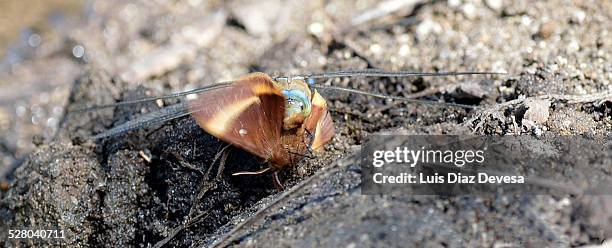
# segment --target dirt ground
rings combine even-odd
[[[460,1],[278,1],[86,1],[82,16],[58,22],[34,47],[27,38],[18,50],[22,59],[0,66],[0,155],[3,188],[0,192],[0,238],[7,247],[36,245],[170,247],[210,246],[371,247],[402,246],[455,247],[561,247],[600,244],[612,235],[612,196],[584,196],[564,194],[531,196],[527,195],[467,196],[462,197],[362,195],[360,189],[359,149],[366,135],[385,131],[418,134],[545,135],[582,135],[602,140],[609,147],[612,131],[612,4],[608,1]],[[399,96],[418,96],[425,100],[470,104],[484,108],[472,110],[396,102],[323,90],[334,119],[337,135],[316,158],[307,158],[281,174],[287,189],[281,193],[274,188],[270,176],[234,177],[231,173],[264,166],[256,157],[230,146],[226,159],[216,159],[226,145],[203,131],[188,117],[95,142],[84,138],[181,100],[166,100],[75,114],[69,111],[84,107],[187,90],[261,71],[277,76],[363,68],[417,71],[497,71],[506,75],[392,79],[360,78],[327,80],[328,84]],[[53,229],[66,231],[66,239],[7,240],[8,229]],[[599,160],[608,176],[612,178],[611,161]]]

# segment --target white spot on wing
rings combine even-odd
[[[244,136],[248,134],[247,130],[243,128],[242,127],[239,131],[239,134],[242,136]]]

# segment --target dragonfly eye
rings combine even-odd
[[[290,117],[296,114],[303,114],[304,118],[309,116],[311,112],[311,104],[308,98],[304,92],[300,90],[294,90],[283,90],[283,93],[287,99],[286,106],[286,110],[285,117]]]

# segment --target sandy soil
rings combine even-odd
[[[254,1],[165,1],[126,3],[122,1],[87,1],[85,16],[57,28],[55,37],[35,48],[30,57],[2,75],[1,114],[3,180],[10,183],[0,194],[0,238],[8,245],[64,244],[74,246],[207,246],[215,244],[259,247],[278,246],[429,246],[433,247],[494,246],[577,246],[599,243],[612,236],[612,197],[567,195],[517,196],[513,195],[454,197],[418,196],[366,196],[361,194],[358,149],[367,134],[385,131],[430,134],[537,135],[555,134],[596,136],[609,146],[612,132],[612,38],[608,27],[612,26],[612,5],[606,1],[388,1],[405,4],[396,11],[363,22],[371,11],[383,9],[376,1],[288,1],[268,0]],[[214,160],[225,144],[201,130],[190,117],[96,142],[83,138],[178,101],[174,100],[124,106],[100,111],[66,115],[76,108],[180,91],[236,78],[255,70],[280,75],[363,68],[420,71],[504,71],[506,75],[439,78],[329,80],[329,84],[394,95],[421,94],[423,99],[476,105],[486,109],[472,110],[401,103],[334,92],[321,92],[328,100],[338,134],[321,155],[303,161],[281,174],[288,190],[278,193],[268,177],[232,177],[230,173],[262,166],[256,157],[231,147],[226,160]],[[66,240],[6,240],[7,230],[29,227],[66,230]],[[46,130],[31,146],[32,136]]]

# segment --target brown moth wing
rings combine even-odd
[[[314,151],[320,150],[323,146],[333,138],[335,134],[335,129],[333,125],[333,121],[331,116],[328,111],[327,107],[327,103],[325,99],[315,90],[312,100],[312,111],[310,115],[304,122],[304,126],[307,131],[313,136],[311,147]]]
[[[189,104],[190,111],[198,124],[202,128],[208,133],[220,139],[265,159],[270,159],[274,149],[280,141],[281,132],[285,109],[285,98],[281,91],[273,85],[273,81],[268,75],[261,73],[252,73],[238,80],[229,87],[207,92]]]

